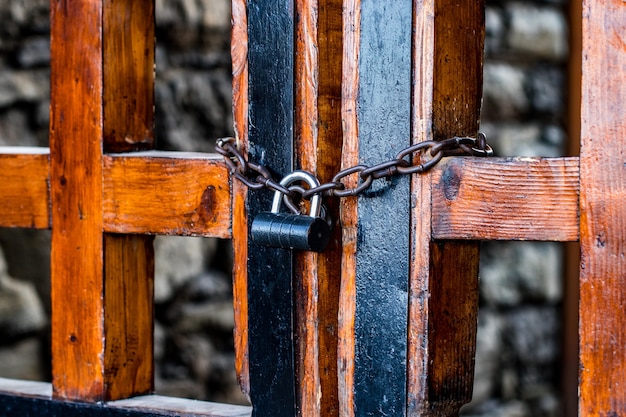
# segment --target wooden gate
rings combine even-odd
[[[248,240],[249,219],[269,206],[270,192],[250,190],[230,177],[225,163],[215,155],[153,151],[154,9],[153,0],[52,0],[52,50],[50,149],[3,148],[0,157],[0,227],[52,228],[52,384],[0,380],[0,408],[3,415],[181,415],[242,416],[252,413],[249,408],[151,396],[153,385],[152,330],[153,234],[233,237],[237,372],[258,416],[453,416],[471,398],[477,310],[478,240],[580,240],[579,411],[580,416],[626,416],[626,324],[626,119],[622,116],[626,95],[626,4],[615,0],[584,1],[580,157],[540,159],[449,157],[427,174],[381,181],[362,196],[325,199],[335,226],[329,247],[322,255],[258,247]],[[326,182],[341,168],[387,160],[411,143],[477,133],[481,97],[484,5],[481,1],[233,0],[233,39],[234,111],[238,146],[252,159],[269,167],[278,178],[297,168],[307,169]],[[349,176],[345,184],[352,187],[359,179]]]

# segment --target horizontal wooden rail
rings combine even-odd
[[[48,148],[30,147],[0,147],[0,227],[18,227],[42,229],[50,228],[51,224],[49,209],[50,205],[49,178],[50,165]]]
[[[578,237],[579,162],[577,157],[563,158],[447,158],[432,172],[433,235],[434,239],[576,241]],[[104,227],[106,232],[123,233],[206,236],[224,238],[231,237],[230,207],[231,203],[228,169],[219,155],[201,153],[147,151],[131,153],[106,155],[104,161]],[[0,147],[0,227],[23,227],[44,229],[50,227],[49,200],[49,150],[44,148]]]
[[[157,234],[170,235],[190,235],[224,238],[231,237],[230,205],[230,183],[227,168],[219,155],[198,153],[146,151],[133,153],[106,155],[104,161],[104,231],[115,233]],[[50,214],[49,175],[49,149],[28,147],[0,147],[0,227],[17,227],[46,229],[51,227]]]
[[[95,404],[56,401],[52,400],[52,387],[50,383],[18,380],[0,378],[0,409],[11,410],[16,415],[62,415],[66,414],[102,417],[130,417],[171,416],[182,415],[190,417],[249,417],[251,413],[251,407],[217,403],[154,395],[141,396],[128,399]]]
[[[578,224],[579,166],[578,157],[563,158],[448,158],[435,168],[432,178],[433,190],[432,200],[433,210],[433,238],[439,239],[576,241],[578,237]]]
[[[152,151],[105,155],[104,162],[104,227],[106,232],[125,233],[200,236],[227,238],[231,236],[230,206],[231,208],[229,172],[220,155],[211,154]]]

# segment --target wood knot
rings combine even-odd
[[[215,205],[217,201],[216,196],[216,191],[214,186],[208,186],[204,191],[202,195],[200,205],[198,211],[199,219],[204,223],[210,222],[215,220]]]
[[[441,185],[443,189],[444,195],[447,200],[452,201],[456,199],[458,195],[459,189],[461,182],[461,175],[460,168],[455,165],[450,164],[446,167],[442,175],[441,180]]]

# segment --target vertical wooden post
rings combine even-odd
[[[474,367],[475,338],[478,303],[478,243],[431,242],[431,183],[428,175],[413,177],[412,191],[415,201],[412,219],[411,276],[409,333],[408,416],[455,416],[462,405],[471,399]],[[416,1],[415,11],[413,123],[413,139],[416,143],[426,139],[441,139],[457,135],[473,135],[477,134],[482,90],[482,63],[484,35],[484,2],[436,1]]]
[[[296,166],[315,174],[321,182],[329,182],[340,167],[342,140],[341,124],[342,0],[296,0],[295,86],[295,123],[294,130]],[[341,227],[336,223],[328,246],[324,254],[308,253],[296,253],[295,282],[296,358],[298,413],[302,416],[336,416],[338,411],[337,388],[337,322],[340,272],[341,268]],[[337,220],[339,216],[338,199],[324,198],[324,204],[331,218]]]
[[[152,299],[153,259],[151,238],[139,236],[103,235],[103,154],[107,151],[118,152],[149,148],[153,146],[154,8],[153,0],[131,1],[53,0],[51,4],[51,120],[50,137],[51,159],[52,239],[51,268],[52,290],[52,343],[54,395],[59,398],[94,402],[122,398],[152,390]]]
[[[583,4],[583,43],[580,176],[580,241],[581,247],[579,329],[580,343],[579,416],[620,416],[626,414],[626,321],[623,316],[626,309],[626,120],[623,109],[626,98],[626,4],[620,1],[604,0],[591,1],[585,0]]]

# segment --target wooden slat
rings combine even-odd
[[[434,171],[432,176],[433,192],[432,199],[433,237],[437,239],[502,240],[539,240],[574,241],[578,239],[578,179],[579,175],[578,158],[556,158],[552,159],[524,158],[487,159],[481,158],[446,158]]]
[[[145,147],[152,143],[151,120],[140,120],[148,110],[137,113],[113,110],[112,106],[153,109],[153,70],[134,66],[150,65],[154,58],[154,6],[152,1],[80,1],[51,2],[51,79],[50,178],[52,214],[52,249],[51,253],[53,393],[56,398],[96,402],[149,392],[153,388],[151,355],[139,358],[152,348],[152,324],[150,320],[133,320],[130,315],[153,310],[150,278],[153,266],[149,240],[141,236],[105,237],[103,213],[103,153],[112,149],[120,151],[135,149],[140,141]],[[145,255],[142,260],[134,258],[138,254]],[[118,349],[129,349],[120,355]]]
[[[296,166],[313,173],[323,182],[330,181],[340,167],[342,135],[341,124],[341,99],[342,23],[341,12],[342,2],[338,0],[296,0],[295,5],[296,20],[295,69],[295,148]],[[336,336],[341,258],[341,227],[335,226],[328,246],[323,255],[310,252],[296,253],[295,281],[296,327],[296,370],[298,377],[298,413],[302,416],[334,416],[338,414],[337,391],[337,340]],[[334,219],[339,218],[338,199],[324,198],[324,204],[328,214]]]
[[[207,236],[226,238],[231,236],[230,219],[230,183],[229,174],[221,156],[214,154],[199,154],[193,153],[148,151],[125,154],[107,155],[104,159],[104,227],[106,232],[124,233]]]
[[[357,197],[347,197],[340,200],[340,222],[342,230],[342,269],[341,273],[338,316],[338,392],[339,416],[344,417],[354,416],[355,355],[356,267],[358,212]],[[342,168],[353,166],[358,159],[358,132],[357,103],[359,78],[358,63],[360,48],[360,0],[346,0],[344,4],[343,19],[343,40],[342,97],[341,106],[343,130],[342,161]],[[357,183],[357,177],[346,178],[344,184],[348,187],[354,187]]]
[[[104,134],[105,152],[123,152],[152,149],[155,143],[154,130],[154,26],[150,21],[154,14],[154,1],[125,1],[107,0],[103,9],[104,33],[103,51],[104,61]]]
[[[49,161],[49,148],[0,147],[0,227],[19,227],[45,229],[50,228]]]
[[[102,233],[102,168],[101,163],[102,111],[102,51],[101,22],[102,4],[91,1],[61,1],[51,3],[51,124],[50,128],[52,219],[53,224],[51,258],[53,389],[56,397],[102,401],[105,393],[103,355],[104,351],[102,257],[103,246]]]
[[[478,305],[478,273],[479,247],[476,242],[432,241],[431,216],[431,178],[417,175],[412,179],[411,273],[409,294],[407,402],[407,416],[456,416],[460,407],[471,399],[473,378]],[[441,139],[458,135],[473,135],[477,133],[482,87],[482,57],[484,34],[484,2],[430,0],[415,3],[414,16],[412,139],[414,143],[427,139]]]
[[[234,264],[233,269],[233,294],[235,321],[234,331],[235,365],[239,385],[245,395],[249,395],[250,390],[249,377],[248,345],[248,287],[247,283],[248,235],[247,196],[247,188],[236,180],[232,185],[232,235]],[[232,21],[231,44],[233,103],[233,117],[235,133],[238,146],[243,154],[247,154],[248,144],[248,114],[249,110],[248,101],[248,38],[246,4],[246,0],[232,0],[231,5]]]
[[[296,17],[294,54],[295,86],[294,154],[297,167],[313,173],[317,172],[318,106],[317,99],[319,86],[318,69],[319,60],[317,0],[294,0]],[[319,341],[318,314],[319,284],[317,269],[318,254],[313,252],[304,252],[295,254],[294,284],[295,324],[295,347],[296,395],[298,416],[320,416],[321,396],[321,387],[319,363],[320,346]]]
[[[579,388],[579,415],[583,417],[592,416],[626,416],[626,321],[624,313],[626,309],[626,119],[623,112],[626,96],[626,5],[623,1],[599,0],[583,0],[583,38],[580,178],[580,240],[581,246],[579,328],[580,345]]]

